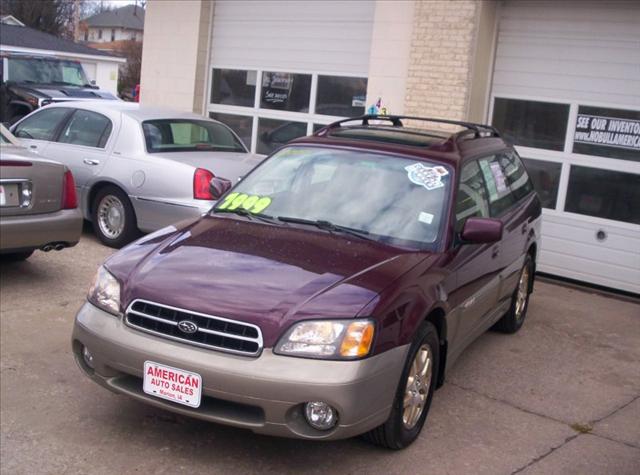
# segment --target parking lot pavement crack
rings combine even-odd
[[[567,425],[567,421],[560,420],[544,414],[536,412],[526,408],[521,407],[503,399],[497,398],[483,393],[473,388],[468,387],[461,385],[457,383],[447,381],[447,383],[460,389],[468,391],[490,400],[507,405],[508,406],[528,414],[533,415],[544,418],[551,421],[565,425]]]
[[[592,425],[594,425],[614,415],[625,408],[633,403],[637,400],[640,399],[640,395],[634,396],[631,400],[626,403],[615,409],[609,413],[593,421],[592,420]]]
[[[523,471],[529,467],[537,463],[553,453],[581,435],[582,434],[575,434],[566,438],[563,442],[558,445],[551,448],[543,454],[533,459],[525,465],[517,469],[510,474],[515,475]]]
[[[640,451],[640,446],[621,440],[617,439],[597,433],[598,432],[590,432],[589,435],[603,439],[620,444],[627,446],[634,449],[639,449]]]

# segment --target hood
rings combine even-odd
[[[198,151],[190,152],[170,152],[152,153],[153,157],[161,158],[188,164],[194,167],[207,169],[217,176],[229,179],[234,183],[241,177],[245,175],[264,160],[265,156],[248,153],[226,152]]]
[[[19,88],[19,90],[33,95],[42,99],[53,99],[54,101],[73,100],[80,100],[85,99],[89,100],[102,99],[117,99],[114,95],[108,92],[97,89],[86,87],[69,86],[48,84],[39,85],[18,83],[14,87]]]
[[[123,284],[122,303],[125,308],[135,299],[139,298],[194,311],[243,321],[257,325],[262,329],[265,346],[272,347],[284,330],[294,322],[306,319],[354,317],[386,287],[425,258],[425,254],[405,251],[374,242],[304,227],[270,225],[232,216],[213,216],[204,218],[178,231],[167,230],[139,241],[111,257],[105,265]]]

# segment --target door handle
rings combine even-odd
[[[521,228],[521,233],[524,234],[527,232],[528,228],[528,223],[524,223]]]
[[[36,150],[38,147],[37,145],[32,145],[34,144],[30,145],[30,149]]]
[[[99,164],[101,162],[98,160],[96,160],[85,158],[83,161],[85,164],[94,166]]]
[[[500,250],[499,246],[494,246],[492,249],[492,258],[495,258],[499,256]]]

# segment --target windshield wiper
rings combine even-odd
[[[243,208],[229,209],[218,209],[214,208],[211,213],[225,213],[236,214],[242,216],[248,217],[250,220],[255,218],[261,221],[266,222],[272,224],[278,224],[278,219],[272,216],[260,213],[253,213]]]
[[[331,232],[340,232],[358,237],[365,240],[378,241],[370,236],[368,231],[353,228],[336,224],[326,220],[312,220],[301,218],[282,216],[278,216],[277,219],[283,222],[312,225],[317,227],[317,228]]]

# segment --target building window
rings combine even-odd
[[[219,113],[210,113],[209,115],[211,119],[217,120],[225,124],[233,130],[240,138],[248,149],[250,149],[253,126],[253,119],[251,116],[247,116]]]
[[[508,141],[516,145],[528,147],[560,151],[564,151],[570,105],[566,104],[500,98],[496,98],[494,102],[493,118],[492,123]]]
[[[84,34],[84,41],[88,41],[88,31],[85,31]]]
[[[599,107],[579,106],[573,143],[573,153],[629,160],[640,161],[640,111],[615,109]]]
[[[640,174],[627,173],[581,166],[571,166],[566,202],[565,211],[602,218],[629,223],[640,224],[640,197]]]
[[[544,208],[555,209],[560,179],[562,164],[560,163],[534,159],[523,158],[529,176]]]
[[[257,76],[257,72],[253,71],[222,69],[214,69],[213,74],[212,81],[211,102],[217,104],[253,107],[255,100],[255,93]]]
[[[116,34],[116,30],[114,29],[112,29],[111,32],[111,40],[112,42],[115,41]]]
[[[316,108],[315,112],[318,114],[349,117],[363,115],[365,111],[365,102],[367,86],[367,78],[326,76],[318,76],[318,80],[316,104]]]
[[[258,138],[256,152],[262,154],[267,154],[279,148],[288,142],[296,138],[306,135],[307,128],[307,124],[303,122],[288,121],[271,119],[264,118],[260,118],[258,124]]]
[[[103,32],[101,28],[99,31],[98,29],[98,39],[102,39]]]
[[[294,112],[309,112],[311,84],[311,75],[307,74],[301,74],[274,72],[263,72],[262,77],[262,82],[260,108],[282,110]]]

